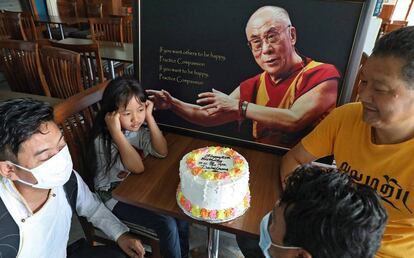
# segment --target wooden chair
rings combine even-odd
[[[85,90],[69,98],[63,102],[55,106],[55,121],[60,127],[67,143],[72,157],[74,168],[84,179],[86,183],[90,186],[92,185],[91,176],[87,169],[87,155],[89,140],[89,134],[92,128],[94,119],[94,107],[100,102],[104,90],[107,85],[108,81],[93,87]],[[151,233],[147,231],[142,231],[139,227],[134,227],[134,225],[128,224],[131,233],[137,234],[144,244],[150,244],[152,251],[152,257],[160,257],[159,246],[159,240]],[[79,218],[86,236],[91,243],[95,242],[104,243],[111,242],[99,231],[93,228],[85,219]]]
[[[62,48],[76,52],[80,54],[81,72],[81,78],[84,88],[86,89],[103,82],[104,80],[104,75],[100,53],[98,43],[86,44],[81,45],[65,44],[57,42],[52,42],[52,45],[56,47]]]
[[[52,46],[53,41],[54,42],[57,42],[57,40],[46,38],[40,38],[36,40],[39,49],[43,48],[45,46]]]
[[[20,13],[21,23],[26,40],[32,41],[36,41],[38,38],[38,34],[33,18],[32,14],[28,12],[21,12],[5,11],[5,13]]]
[[[92,17],[99,18],[103,18],[103,4],[101,3],[89,3],[89,1],[86,5],[87,15],[89,18],[94,18]]]
[[[122,18],[122,23],[123,41],[125,43],[133,43],[133,34],[132,30],[133,22],[133,16],[131,15],[111,15],[111,17],[118,18]]]
[[[124,42],[129,43],[133,43],[133,28],[132,30],[133,24],[133,17],[132,15],[128,15],[123,18],[123,38]]]
[[[51,96],[49,89],[44,77],[40,63],[37,43],[28,41],[10,40],[0,40],[0,64],[10,87],[14,91],[39,95]]]
[[[408,25],[408,21],[396,20],[395,20],[385,26],[385,30],[384,33],[388,33],[393,31],[407,26]]]
[[[10,39],[23,40],[27,40],[27,38],[24,31],[21,19],[21,14],[17,12],[2,12],[4,13],[0,13],[0,39]]]
[[[127,6],[122,6],[120,9],[120,15],[125,16],[130,15],[130,12],[129,14],[128,10],[130,7],[132,11],[132,5],[131,7]]]
[[[40,57],[46,80],[49,86],[50,93],[52,97],[63,98],[67,98],[76,94],[84,90],[84,88],[81,82],[80,54],[69,50],[49,46],[45,46],[40,49]]]
[[[93,41],[94,40],[101,41],[110,41],[116,44],[123,44],[122,18],[118,17],[114,18],[89,18],[89,22]]]
[[[77,6],[77,2],[75,1],[67,1],[59,0],[55,3],[57,3],[57,5],[59,16],[64,17],[78,17]]]
[[[368,56],[364,51],[361,57],[359,68],[354,84],[350,100],[350,102],[358,102],[359,100],[359,93],[358,95],[360,85],[361,83],[361,73],[362,69],[365,64],[367,59],[368,59]]]
[[[67,17],[71,18],[75,17],[79,17],[78,13],[78,9],[77,2],[76,0],[57,0],[57,6],[58,12],[60,17]],[[68,25],[63,25],[63,31],[64,37],[71,37],[72,34],[74,34],[78,33],[81,28],[81,24],[77,23],[70,26]],[[53,28],[52,27],[51,32],[53,36],[52,37],[56,39],[61,39],[61,33],[59,29],[57,28]]]

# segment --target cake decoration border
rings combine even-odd
[[[241,212],[237,213],[237,208],[240,207],[218,210],[208,210],[204,208],[194,207],[189,200],[185,198],[181,190],[181,184],[179,184],[177,188],[176,196],[177,204],[182,210],[185,214],[194,219],[211,223],[222,223],[230,221],[235,219],[243,215],[247,211],[250,206],[251,197],[249,188],[241,204],[242,206]],[[236,205],[240,206],[240,204]]]

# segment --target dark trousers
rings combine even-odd
[[[189,251],[189,226],[187,222],[176,219],[172,217],[155,213],[151,211],[127,204],[126,203],[118,202],[113,209],[113,213],[120,219],[149,228],[155,231],[159,237],[160,243],[161,255],[166,258],[187,258]]]
[[[101,246],[93,246],[89,245],[85,239],[81,239],[67,247],[67,257],[70,258],[126,258],[128,257],[119,247],[115,245]]]
[[[264,258],[264,256],[259,245],[259,240],[257,239],[253,239],[248,237],[237,235],[236,236],[237,243],[245,258]]]

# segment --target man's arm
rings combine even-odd
[[[236,109],[228,110],[211,114],[211,109],[203,109],[201,106],[184,102],[172,96],[168,92],[164,90],[160,91],[152,90],[147,90],[147,93],[150,94],[150,99],[155,102],[155,107],[163,109],[169,109],[182,118],[192,123],[206,127],[221,125],[229,122],[237,120],[239,117],[239,113],[238,108]],[[236,100],[232,99],[237,102],[237,108],[238,106],[238,99]],[[235,91],[239,89],[237,88]]]
[[[304,128],[318,119],[326,112],[335,106],[337,97],[337,80],[328,80],[316,86],[303,95],[294,102],[291,108],[287,109],[267,107],[250,103],[247,108],[246,117],[256,121],[267,126],[287,132],[294,132]]]
[[[327,111],[335,107],[337,96],[337,80],[329,80],[319,84],[297,99],[291,108],[287,109],[270,107],[249,103],[246,112],[246,118],[256,121],[266,126],[288,132],[294,132],[303,129],[321,117]],[[232,94],[228,95],[215,90],[200,94],[199,104],[207,104],[200,109],[206,110],[212,116],[217,116],[224,113],[238,111],[238,107],[240,96],[239,86]]]
[[[109,237],[113,240],[116,241],[123,251],[127,253],[131,257],[143,257],[145,251],[140,241],[128,233],[129,230],[127,226],[120,221],[101,201],[96,195],[92,193],[77,172],[75,172],[78,186],[76,206],[76,210],[79,216],[83,216],[96,227],[100,229]]]
[[[311,154],[303,147],[302,143],[298,143],[298,144],[283,156],[281,161],[280,170],[280,178],[282,183],[283,189],[284,187],[284,182],[285,178],[291,174],[297,167],[301,165],[306,164],[316,159],[316,157],[315,157]]]

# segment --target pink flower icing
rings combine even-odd
[[[188,200],[187,199],[184,206],[186,207],[184,207],[186,210],[190,212],[191,210],[191,202]]]
[[[209,212],[209,217],[212,219],[216,219],[217,215],[217,211],[215,210],[213,210]]]

